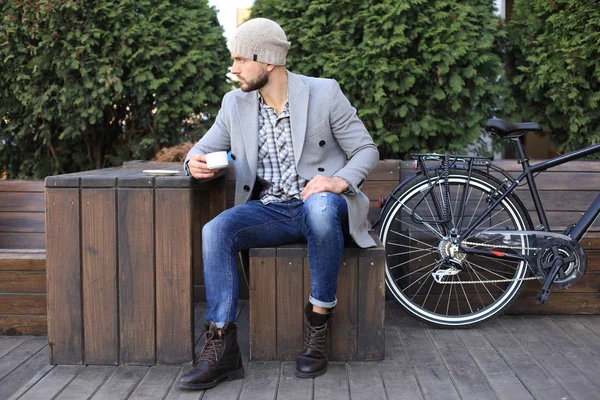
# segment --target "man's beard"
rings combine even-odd
[[[261,71],[260,75],[254,80],[252,81],[245,81],[246,83],[246,87],[242,86],[241,89],[245,92],[249,92],[263,88],[268,82],[269,80],[269,74],[265,71]]]

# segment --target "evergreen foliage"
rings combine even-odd
[[[204,132],[210,125],[224,94],[229,88],[226,78],[229,56],[222,28],[218,23],[215,10],[208,5],[206,0],[157,1],[145,0],[0,0],[0,144],[0,163],[12,178],[26,177],[39,178],[52,174],[118,165],[125,160],[151,158],[161,146],[179,144],[188,135]]]
[[[282,25],[292,43],[287,66],[293,72],[336,79],[354,106],[378,145],[382,157],[406,159],[412,151],[441,151],[460,152],[477,138],[484,121],[501,108],[511,111],[510,97],[504,75],[500,49],[506,33],[498,15],[494,14],[494,0],[341,0],[333,2],[326,0],[257,0],[253,8],[253,17],[261,16],[275,20]]]
[[[516,0],[508,28],[510,37],[509,50],[514,58],[514,64],[509,64],[513,86],[513,93],[519,107],[519,114],[512,119],[530,120],[540,123],[551,130],[551,138],[564,151],[571,151],[600,142],[600,6],[597,0]]]

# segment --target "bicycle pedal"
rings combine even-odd
[[[545,305],[549,298],[551,291],[548,289],[542,289],[538,292],[537,297],[537,304],[540,305]]]

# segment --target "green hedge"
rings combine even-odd
[[[194,139],[210,125],[224,94],[229,88],[226,78],[229,56],[222,28],[218,23],[215,10],[204,0],[157,1],[141,0],[100,0],[96,1],[50,0],[0,0],[0,163],[12,178],[28,177],[41,178],[47,175],[117,165],[128,159],[150,159],[160,147],[179,143],[189,134]]]
[[[509,51],[515,59],[508,65],[513,85],[513,93],[519,112],[513,115],[513,119],[530,120],[538,122],[551,131],[551,137],[561,151],[576,150],[588,145],[600,143],[600,5],[597,0],[569,0],[559,1],[537,0],[516,0],[508,28],[510,36]]]
[[[257,0],[252,15],[271,18],[282,25],[292,43],[288,60],[288,69],[303,74],[333,78],[338,81],[376,141],[383,157],[404,159],[413,151],[462,151],[480,135],[480,129],[486,119],[501,109],[511,111],[510,94],[504,76],[501,52],[505,30],[494,10],[494,0],[447,1],[443,0],[388,0],[376,1],[361,0],[319,1]]]

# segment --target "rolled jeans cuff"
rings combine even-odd
[[[314,305],[318,307],[327,308],[333,308],[336,306],[337,302],[337,298],[335,296],[333,302],[325,302],[318,300],[311,296],[309,296],[309,302]]]

